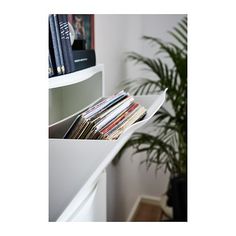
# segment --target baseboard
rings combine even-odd
[[[135,202],[132,208],[128,217],[126,221],[128,222],[132,221],[131,220],[134,216],[136,212],[138,206],[141,200],[141,198],[139,195]]]
[[[139,195],[134,204],[127,219],[127,222],[130,222],[133,218],[134,217],[138,207],[141,202],[149,203],[155,205],[161,206],[161,199],[160,197],[156,197],[147,195]]]

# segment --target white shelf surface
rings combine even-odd
[[[67,86],[70,85],[84,81],[90,78],[95,74],[99,72],[103,72],[104,74],[104,65],[101,64],[85,69],[71,73],[54,77],[49,78],[49,89],[50,89]]]
[[[159,109],[165,101],[166,90],[159,95],[137,96],[134,97],[136,101],[147,108],[147,114],[143,120],[134,124],[130,127],[120,136],[118,140],[91,140],[57,139],[50,139],[49,142],[49,221],[64,221],[77,209],[79,201],[89,187],[93,186],[101,173],[107,167],[122,147],[135,131],[147,123]]]

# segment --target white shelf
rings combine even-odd
[[[82,70],[67,74],[50,78],[49,79],[49,89],[57,88],[66,86],[81,82],[86,80],[90,78],[95,74],[104,71],[104,66],[101,64],[95,66]]]
[[[147,109],[147,114],[143,120],[134,124],[130,127],[120,136],[118,140],[106,141],[108,140],[91,140],[57,139],[50,139],[49,143],[49,215],[50,221],[57,221],[55,220],[63,221],[76,211],[78,203],[86,190],[93,185],[101,173],[109,164],[133,133],[148,122],[164,103],[166,91],[157,96],[156,95],[144,96],[137,96],[133,98]],[[62,122],[66,122],[64,119]]]
[[[89,68],[68,74],[50,78],[49,81],[49,124],[51,125],[71,115],[87,106],[104,95],[104,65],[100,64]]]

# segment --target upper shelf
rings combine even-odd
[[[70,85],[81,82],[87,79],[88,79],[94,75],[99,72],[103,72],[104,70],[104,65],[101,64],[85,69],[71,73],[54,77],[50,78],[49,79],[49,89],[51,89],[65,86]]]
[[[98,99],[104,95],[104,66],[101,64],[96,66],[85,69],[75,72],[68,74],[50,78],[49,80],[49,125],[53,124],[67,117],[84,108]]]
[[[133,133],[147,123],[160,108],[165,100],[166,89],[164,92],[159,95],[139,96],[134,96],[135,101],[147,108],[147,113],[144,119],[132,125],[116,140],[86,140],[64,139],[49,139],[49,146],[49,202],[50,210],[49,208],[50,221],[65,221],[70,214],[75,211],[79,199],[84,190],[93,184],[102,172],[109,164]],[[66,119],[60,123],[57,123],[54,128],[66,122]]]

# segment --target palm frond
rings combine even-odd
[[[128,81],[126,81],[122,83],[122,88],[131,93],[134,95],[152,94],[154,93],[155,94],[159,92],[160,92],[160,83],[159,81],[155,81],[147,78],[137,78],[137,79],[126,82]]]
[[[187,38],[185,34],[180,31],[182,30],[177,29],[179,28],[174,27],[174,32],[172,31],[167,32],[176,39],[181,45],[186,51],[187,49]]]
[[[186,25],[182,22],[179,22],[178,25],[180,28],[181,30],[182,28],[183,33],[187,35],[187,29]],[[186,39],[186,41],[187,41],[187,40]]]
[[[183,67],[186,65],[187,60],[187,56],[186,51],[176,45],[175,45],[172,43],[166,43],[161,40],[160,39],[148,36],[143,36],[143,39],[150,41],[155,42],[159,47],[160,52],[167,54],[168,56],[172,61],[176,69],[176,70],[181,78],[185,78],[187,73],[186,72],[187,68]]]
[[[140,153],[146,153],[145,159],[141,161],[149,169],[154,163],[156,172],[163,167],[165,171],[169,171],[173,174],[177,174],[186,173],[187,157],[187,17],[184,17],[169,33],[173,38],[175,42],[165,42],[161,39],[149,36],[143,36],[144,40],[151,43],[156,49],[153,58],[146,57],[136,52],[131,52],[127,53],[127,60],[130,60],[137,64],[143,65],[145,69],[147,69],[154,74],[156,79],[140,78],[124,83],[125,89],[135,95],[152,94],[168,88],[167,99],[171,107],[171,111],[165,107],[161,107],[155,116],[151,125],[155,127],[152,134],[143,132],[135,133],[127,142],[114,160],[116,163],[128,147],[133,147],[133,155]],[[167,64],[164,59],[159,58],[160,53],[165,54],[171,60],[172,65]]]

